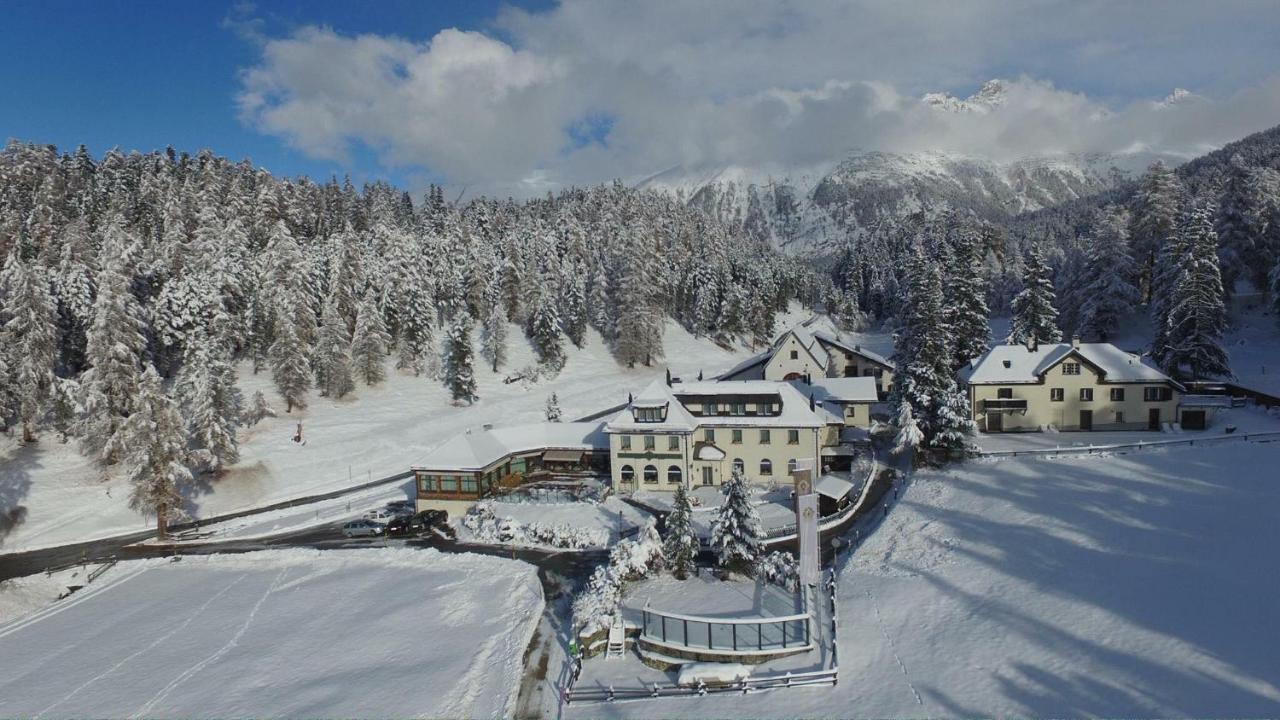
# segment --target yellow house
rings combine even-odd
[[[1081,343],[1075,338],[1071,343],[997,345],[961,370],[960,379],[966,383],[974,420],[984,432],[1034,431],[1051,428],[1061,430],[1160,430],[1164,424],[1179,422],[1179,403],[1184,388],[1159,370],[1142,362],[1141,358],[1107,343]]]
[[[880,398],[886,397],[892,385],[894,366],[888,359],[855,343],[843,339],[834,334],[821,330],[812,331],[804,326],[797,326],[782,333],[771,345],[769,349],[747,360],[720,376],[719,380],[786,380],[864,377],[873,378]]]
[[[613,488],[623,491],[672,491],[683,482],[690,486],[720,486],[736,467],[755,483],[792,483],[791,474],[800,461],[810,461],[815,468],[831,467],[831,461],[823,449],[841,446],[846,419],[836,410],[818,400],[816,391],[806,396],[802,384],[764,380],[724,382],[675,382],[655,381],[632,399],[626,408],[606,424]],[[860,416],[851,418],[849,424],[856,424]]]

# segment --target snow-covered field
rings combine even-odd
[[[46,609],[0,628],[0,716],[401,717],[500,717],[512,714],[525,649],[543,608],[542,592],[532,567],[518,562],[473,555],[446,555],[431,551],[385,549],[369,551],[276,551],[122,563],[93,585]]]
[[[354,394],[337,402],[311,394],[309,408],[287,415],[271,389],[268,371],[254,376],[247,365],[240,366],[240,384],[247,397],[260,388],[281,413],[241,432],[241,461],[224,476],[192,491],[189,510],[197,517],[207,517],[335,489],[403,471],[443,441],[466,428],[489,423],[504,425],[541,421],[546,398],[555,391],[566,418],[573,418],[624,402],[628,391],[638,390],[665,372],[666,364],[628,369],[616,362],[597,333],[589,331],[584,349],[569,348],[567,365],[556,378],[531,385],[502,383],[504,377],[533,362],[532,350],[518,328],[511,327],[508,364],[497,374],[477,366],[480,401],[469,407],[452,406],[440,381],[390,372],[388,381],[376,387],[358,386]],[[0,552],[12,552],[149,529],[153,523],[127,508],[128,486],[119,476],[104,477],[103,470],[79,454],[74,444],[60,444],[53,432],[46,432],[34,447],[22,447],[12,438],[0,436],[0,515],[18,511],[25,518],[6,534],[4,519],[0,517]],[[732,366],[752,353],[746,348],[727,351],[668,322],[664,337],[665,354],[674,374],[692,376],[703,370],[709,375]],[[780,329],[805,319],[808,315],[797,306],[777,323]],[[290,441],[300,420],[303,424],[304,446]]]
[[[882,716],[886,717],[1055,716],[1280,716],[1280,613],[1274,600],[1280,593],[1273,550],[1280,545],[1280,484],[1276,480],[1280,444],[1150,451],[1121,457],[985,461],[917,475],[892,513],[840,571],[840,684],[834,688],[782,690],[747,697],[732,695],[570,707],[570,716]]]

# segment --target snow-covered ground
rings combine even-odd
[[[1111,445],[1154,444],[1216,439],[1221,438],[1234,442],[1247,433],[1269,433],[1280,432],[1280,416],[1255,407],[1217,409],[1209,427],[1202,431],[1180,430],[1176,432],[1134,431],[1043,432],[977,434],[974,439],[979,448],[986,452],[1000,452],[1100,447]],[[1229,425],[1236,428],[1230,436],[1224,431]]]
[[[1279,446],[1253,445],[1182,449],[1109,457],[983,461],[917,475],[887,519],[841,569],[839,614],[840,682],[835,688],[776,690],[763,694],[571,706],[569,716],[793,716],[846,715],[895,717],[1046,716],[1280,716],[1280,613],[1274,601],[1280,590],[1272,549],[1280,545]]]
[[[0,716],[75,716],[500,717],[512,714],[524,652],[544,605],[534,568],[519,562],[474,555],[446,555],[431,551],[384,549],[368,551],[275,551],[121,563],[99,582],[44,610],[0,628]]]
[[[488,423],[507,425],[541,421],[546,398],[555,391],[566,418],[573,418],[625,402],[628,391],[636,391],[664,373],[668,362],[674,375],[695,376],[701,369],[709,375],[732,366],[752,354],[745,346],[730,352],[668,321],[664,337],[665,360],[647,368],[619,366],[597,333],[589,330],[584,349],[569,348],[567,365],[556,378],[529,385],[503,382],[503,378],[534,362],[532,351],[519,328],[511,327],[508,364],[497,374],[478,364],[479,402],[469,407],[452,406],[440,381],[390,371],[388,381],[376,387],[358,386],[353,394],[337,402],[311,394],[309,408],[287,416],[271,388],[269,372],[253,375],[248,365],[240,365],[240,385],[247,397],[261,389],[281,413],[241,432],[241,461],[223,476],[192,491],[188,510],[198,518],[227,513],[339,488],[404,471],[440,443],[464,429]],[[0,552],[13,552],[149,529],[153,522],[127,508],[128,485],[116,472],[109,475],[79,453],[74,444],[60,444],[53,432],[45,432],[37,445],[22,447],[12,437],[0,437]],[[779,318],[779,330],[808,318],[808,314],[795,305],[792,312]],[[302,422],[305,445],[291,442],[298,422]],[[7,514],[22,514],[22,521],[6,532]]]
[[[548,528],[559,526],[578,532],[584,536],[596,537],[599,541],[578,549],[599,549],[616,543],[621,534],[645,525],[653,519],[650,514],[624,502],[615,496],[610,496],[599,502],[583,501],[535,504],[494,500],[486,504],[498,519],[508,518],[522,525],[539,524]],[[451,518],[450,522],[457,532],[459,539],[470,542],[528,546],[551,546],[524,539],[513,542],[500,542],[492,537],[474,532],[459,518]]]
[[[84,586],[89,583],[88,576],[102,568],[106,571],[93,582],[97,583],[106,582],[106,574],[111,571],[100,563],[74,566],[57,571],[13,578],[0,582],[0,626],[50,605],[73,586]]]

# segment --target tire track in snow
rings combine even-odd
[[[36,713],[36,717],[42,716],[63,703],[69,700],[94,683],[106,677],[135,658],[153,649],[189,625],[195,618],[200,616],[211,604],[248,576],[242,575],[211,597],[183,621],[168,632],[158,637],[145,647],[124,658],[108,669],[81,684],[64,697]]]
[[[257,613],[266,600],[281,586],[290,568],[286,566],[280,572],[272,583],[253,606],[241,626],[228,642],[216,651],[186,670],[167,685],[139,709],[130,715],[131,720],[150,714],[153,707],[164,700],[169,694],[181,684],[197,674],[209,665],[217,661],[236,646],[254,620]]]
[[[922,698],[913,683],[905,664],[896,649],[896,644],[886,630],[877,601],[869,587],[864,587],[864,591],[872,606],[879,630],[887,642],[890,650],[902,673],[906,682],[912,693],[918,705],[923,705]]]

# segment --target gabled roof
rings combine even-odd
[[[826,423],[821,406],[810,411],[808,395],[800,392],[788,382],[759,380],[745,381],[701,381],[675,384],[669,388],[661,378],[653,382],[633,398],[631,405],[612,418],[604,428],[606,432],[690,432],[699,427],[819,427]],[[777,415],[727,415],[695,416],[679,401],[680,396],[689,399],[709,397],[742,395],[777,396],[781,403],[781,412]],[[637,422],[630,407],[651,407],[664,402],[669,402],[665,422]]]
[[[797,325],[784,332],[776,338],[772,346],[770,360],[774,356],[790,336],[794,336],[799,344],[809,353],[814,361],[825,371],[830,357],[808,328],[802,325]]]
[[[801,394],[813,391],[818,402],[850,403],[855,402],[878,402],[878,392],[875,377],[861,376],[860,377],[812,378],[811,384],[806,385],[802,380],[790,381]]]
[[[469,430],[454,436],[433,450],[421,463],[414,465],[414,469],[468,471],[480,470],[512,454],[549,449],[593,450],[608,448],[608,441],[604,431],[605,421],[554,423],[548,422],[482,430]]]
[[[813,334],[822,343],[836,347],[847,353],[857,355],[884,366],[892,371],[895,366],[889,359],[864,347],[859,344],[848,342],[833,334],[820,329]]]
[[[764,364],[772,357],[774,350],[772,347],[770,349],[749,358],[743,361],[729,370],[721,374],[717,379],[724,380],[731,380],[734,376],[742,374],[754,368]]]
[[[1039,382],[1047,371],[1073,356],[1101,371],[1103,381],[1114,383],[1133,382],[1165,382],[1181,387],[1163,372],[1147,364],[1138,356],[1124,351],[1109,343],[1082,343],[1075,347],[1069,343],[1042,344],[1033,351],[1021,344],[1004,344],[994,346],[983,355],[961,370],[961,379],[971,384],[1014,384]]]
[[[664,379],[659,378],[654,380],[634,397],[630,405],[607,422],[605,432],[643,431],[656,432],[690,432],[697,426],[694,418],[674,396]],[[635,407],[651,407],[663,405],[667,405],[667,413],[664,422],[637,422],[631,409]]]

